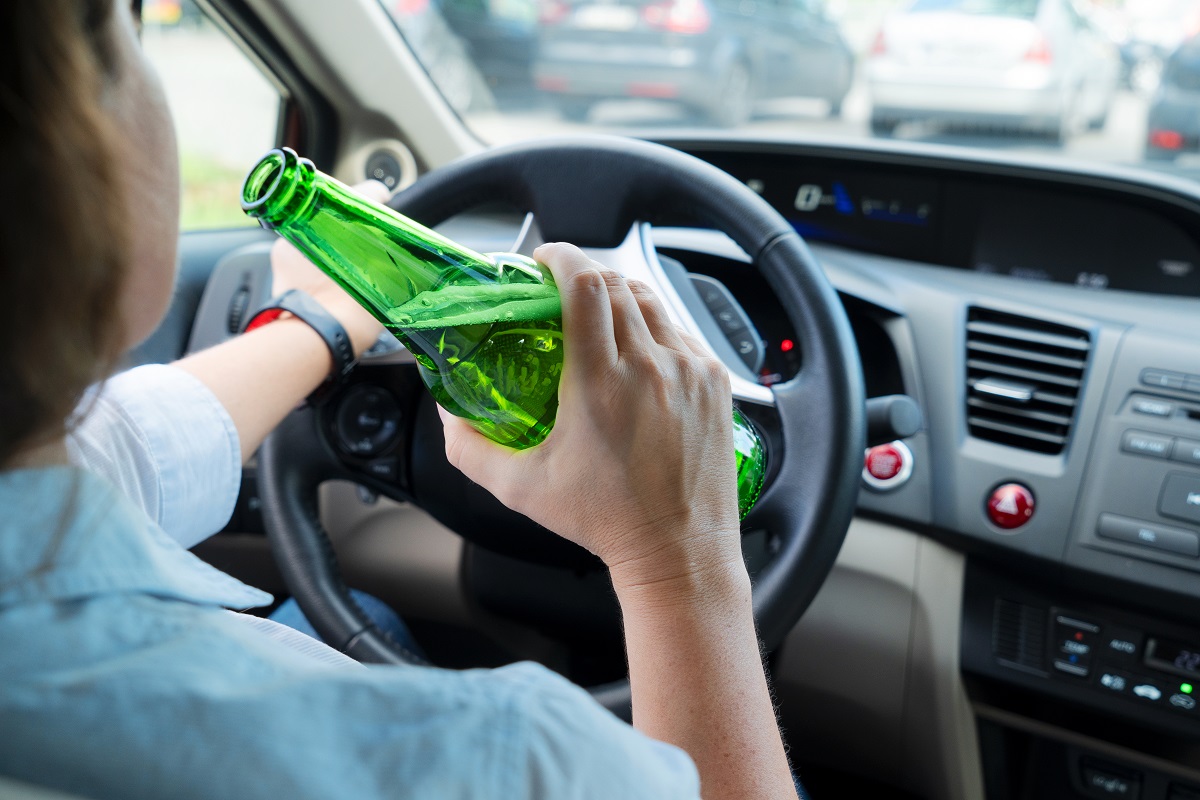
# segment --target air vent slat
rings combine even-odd
[[[979,334],[1003,338],[1014,339],[1047,346],[1064,348],[1078,351],[1085,355],[1090,351],[1090,343],[1086,335],[1082,337],[1057,334],[1035,330],[1015,328],[1008,325],[973,320],[968,322],[967,327],[968,334]]]
[[[968,368],[994,375],[1023,378],[1028,380],[1044,382],[1070,388],[1078,388],[1080,381],[1076,379],[1036,370],[1032,370],[995,360],[969,359],[967,363]]]
[[[1077,399],[1074,396],[1053,392],[1039,390],[1034,392],[1032,400],[1038,403],[1047,403],[1067,407],[1074,408]],[[979,379],[975,378],[968,379],[968,387],[973,388]]]
[[[1071,421],[1071,415],[1056,414],[1040,411],[1020,406],[1008,406],[995,403],[991,403],[975,398],[968,398],[968,406],[986,412],[1049,423],[1054,425],[1069,426]]]
[[[1048,454],[1061,454],[1069,440],[1079,392],[1084,382],[1091,339],[1086,332],[1048,322],[973,307],[968,314],[966,347],[968,428],[972,436],[1017,448]]]
[[[1068,369],[1082,370],[1086,363],[1086,358],[1069,358],[1041,353],[1035,356],[1031,356],[1028,351],[1012,346],[1006,346],[983,342],[974,342],[968,341],[968,347],[969,351],[1001,356],[1037,364],[1051,365]]]
[[[995,432],[1009,434],[1013,436],[1028,438],[1051,444],[1062,445],[1067,441],[1067,436],[1047,433],[1032,428],[1004,423],[982,418],[973,417],[970,424],[974,427],[984,428]]]

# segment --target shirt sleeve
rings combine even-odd
[[[169,365],[144,365],[115,376],[90,390],[77,410],[78,422],[67,438],[68,453],[72,463],[108,479],[183,547],[190,547],[220,530],[232,516],[241,483],[240,443],[235,425],[220,402],[202,382],[185,371]]]
[[[517,694],[524,707],[517,715],[517,735],[511,737],[512,753],[507,762],[513,768],[507,779],[509,792],[497,796],[574,798],[578,800],[607,800],[618,797],[633,800],[700,800],[699,776],[693,761],[683,750],[650,737],[622,721],[596,702],[586,691],[540,665],[524,662],[493,671],[492,680],[520,684]]]

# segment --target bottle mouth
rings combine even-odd
[[[241,204],[243,211],[250,212],[263,206],[277,191],[283,176],[287,155],[283,149],[274,149],[269,152],[249,171],[243,185]]]
[[[299,157],[293,149],[285,147],[272,150],[265,154],[249,172],[244,180],[240,205],[247,215],[257,218],[264,227],[270,227],[297,211],[311,193],[311,179],[315,174],[315,168],[310,160]]]

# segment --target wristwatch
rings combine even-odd
[[[342,383],[357,363],[351,340],[342,325],[308,294],[298,289],[291,289],[271,299],[251,315],[243,330],[244,333],[275,321],[286,312],[303,321],[318,333],[330,351],[334,366],[329,376],[306,400],[311,405],[317,405],[327,398],[334,388]]]

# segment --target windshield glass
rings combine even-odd
[[[966,13],[1031,18],[1035,16],[1039,4],[1038,0],[916,0],[911,7],[911,12],[930,11],[948,11]]]
[[[382,0],[389,15],[446,98],[478,136],[488,143],[585,130],[640,135],[718,130],[777,137],[812,135],[835,139],[891,138],[1145,167],[1200,179],[1200,57],[1200,0]]]

